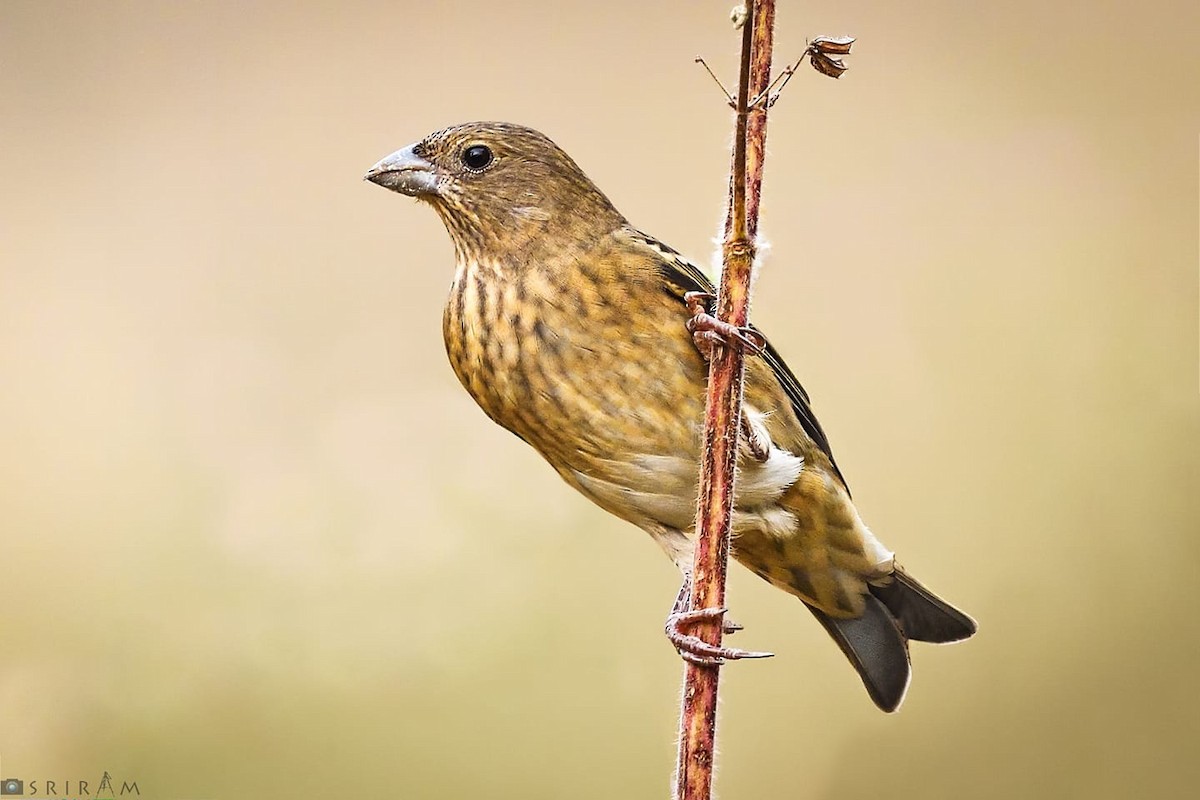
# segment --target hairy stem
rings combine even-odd
[[[739,327],[747,324],[765,145],[767,102],[749,108],[749,98],[759,96],[769,85],[775,10],[775,0],[749,0],[743,33],[727,220],[723,245],[723,273],[718,298],[718,318]],[[710,362],[705,420],[704,449],[699,486],[696,547],[692,575],[691,609],[724,607],[743,382],[744,353],[740,347],[716,347]],[[712,795],[719,666],[686,664],[675,790],[676,800],[709,800]],[[695,633],[706,642],[720,646],[723,626],[719,618],[696,624]]]

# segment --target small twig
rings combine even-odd
[[[814,69],[830,77],[838,78],[848,69],[843,61],[831,56],[849,54],[855,39],[851,37],[832,37],[820,36],[811,41],[796,62],[787,67],[765,88],[748,101],[748,109],[755,109],[762,105],[769,110],[780,98],[782,93],[805,59],[809,58]],[[737,104],[732,95],[709,66],[703,57],[697,56],[694,62],[702,65],[719,88],[730,107],[736,110]]]
[[[694,62],[703,66],[710,76],[720,89],[730,107],[736,109],[736,104],[734,98],[709,66],[703,57],[697,56]]]
[[[794,64],[790,65],[772,81],[770,85],[749,102],[750,108],[755,108],[765,101],[768,109],[772,107],[779,98],[790,80],[808,55],[807,49]]]

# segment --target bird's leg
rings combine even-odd
[[[692,586],[691,573],[685,573],[681,587],[665,625],[665,633],[682,658],[693,663],[710,666],[723,664],[727,660],[772,657],[772,652],[750,651],[708,644],[698,637],[684,632],[684,628],[699,621],[717,618],[723,620],[726,608],[688,609]],[[732,633],[743,628],[733,621],[722,621],[723,633]]]
[[[719,320],[708,313],[708,304],[716,298],[713,294],[704,292],[688,292],[683,297],[692,315],[685,326],[692,334],[695,345],[707,362],[711,360],[714,345],[729,346],[731,337],[737,341],[739,346],[749,347],[754,354],[760,354],[767,343],[761,333],[749,327],[739,328]],[[751,423],[743,408],[740,422],[741,434],[750,454],[758,462],[766,462],[770,453],[770,441]]]
[[[716,298],[710,292],[686,292],[683,299],[692,315],[685,324],[697,348],[706,359],[710,361],[715,346],[740,347],[754,355],[761,355],[766,345],[766,338],[758,331],[748,326],[739,327],[720,320],[708,312],[708,303]]]
[[[750,456],[760,463],[764,463],[770,458],[771,442],[765,431],[759,427],[752,425],[743,407],[740,420],[740,425],[742,441],[745,445]]]

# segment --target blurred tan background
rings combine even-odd
[[[668,796],[681,665],[660,633],[678,578],[644,534],[596,510],[473,406],[445,364],[439,321],[454,257],[432,212],[360,180],[375,160],[443,125],[474,119],[515,120],[544,130],[569,151],[635,223],[708,264],[723,198],[731,121],[695,54],[733,81],[737,39],[727,20],[730,1],[697,3],[75,3],[7,1],[0,6],[0,750],[5,778],[135,778],[146,798],[220,798],[369,793],[392,797],[651,798]],[[754,313],[808,387],[867,521],[919,577],[979,618],[982,633],[967,646],[914,646],[915,679],[901,714],[878,714],[845,660],[801,606],[739,570],[731,584],[740,645],[775,650],[778,658],[725,671],[720,796],[839,798],[1182,798],[1200,778],[1196,572],[1200,518],[1197,189],[1200,118],[1200,8],[1194,3],[781,4],[777,50],[781,61],[818,33],[858,35],[851,71],[838,83],[804,70],[771,117],[763,227],[771,243]]]

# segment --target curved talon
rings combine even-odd
[[[766,347],[767,341],[765,337],[758,331],[748,326],[733,329],[737,338],[750,350],[753,355],[761,355]]]

